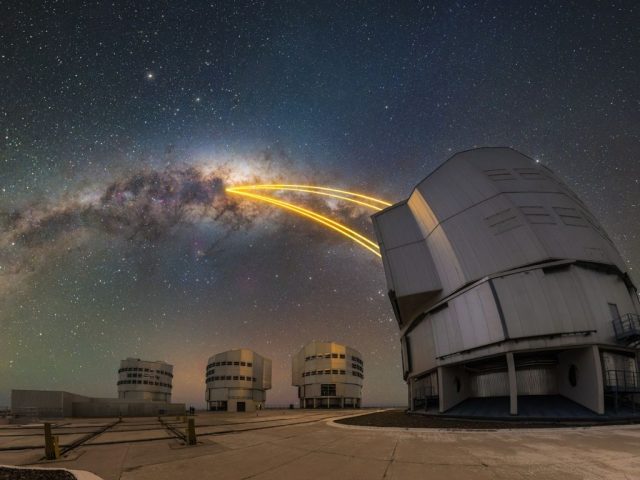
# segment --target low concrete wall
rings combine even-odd
[[[92,399],[88,402],[81,402],[73,403],[73,417],[112,417],[125,416],[155,416],[163,414],[170,415],[184,415],[186,408],[184,403],[149,402],[130,402],[125,400],[111,399]]]
[[[68,417],[72,416],[72,402],[86,402],[91,398],[63,391],[29,390],[11,390],[11,411],[17,414],[29,415],[31,414],[41,418],[51,418]]]
[[[15,414],[37,418],[88,417],[148,416],[156,416],[160,414],[175,415],[185,415],[185,404],[147,401],[132,401],[107,398],[93,398],[62,391],[32,390],[11,390],[11,410]]]

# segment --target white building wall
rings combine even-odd
[[[349,406],[360,406],[362,385],[364,376],[364,367],[361,354],[353,348],[333,342],[311,342],[301,349],[294,357],[292,363],[292,385],[297,386],[301,407],[306,407],[308,402],[312,402],[310,406],[322,407],[327,406],[344,406],[343,401],[348,402]],[[322,385],[330,385],[335,387],[335,393],[328,394],[322,390]],[[330,405],[324,402],[331,397],[335,402]]]
[[[207,368],[205,381],[206,385],[205,398],[209,409],[224,409],[228,411],[237,411],[239,401],[244,404],[245,411],[251,411],[264,407],[266,400],[266,390],[271,389],[272,367],[272,361],[248,349],[235,349],[217,354],[209,358]]]
[[[185,404],[180,404],[157,401],[131,401],[126,399],[89,397],[63,391],[39,390],[11,390],[12,411],[19,415],[31,415],[42,418],[79,417],[106,417],[129,416],[156,416],[162,414],[172,415],[185,414]]]
[[[433,324],[434,316],[429,316],[417,324],[416,327],[407,334],[409,345],[418,345],[416,349],[410,349],[411,362],[411,370],[414,372],[425,372],[431,370],[437,366],[434,341]]]
[[[604,410],[603,380],[598,347],[594,345],[583,348],[579,348],[567,350],[559,354],[558,378],[559,388],[559,392],[566,397],[585,406],[596,413],[603,414]],[[569,371],[572,365],[576,366],[577,372],[577,380],[576,385],[571,385],[569,378]]]
[[[465,359],[484,356],[511,349],[516,351],[531,348],[548,348],[588,343],[615,343],[608,303],[615,303],[621,313],[635,311],[635,302],[618,275],[610,274],[571,264],[567,264],[559,268],[554,267],[545,273],[540,267],[532,267],[521,272],[492,278],[503,315],[502,320],[488,281],[484,281],[450,298],[446,308],[442,308],[416,322],[406,334],[412,344],[420,347],[411,349],[412,374],[420,374],[436,366],[449,363],[444,357],[472,349],[478,349],[475,353],[465,355]],[[490,346],[510,339],[518,339],[517,345],[512,345],[506,350]],[[538,339],[526,338],[546,335],[551,337]],[[582,332],[592,332],[585,336],[581,335],[573,336]]]
[[[480,149],[456,155],[419,184],[407,202],[402,202],[373,216],[376,231],[383,253],[390,290],[394,290],[402,310],[402,297],[439,291],[439,297],[444,298],[462,286],[497,272],[556,258],[567,258],[611,263],[623,271],[626,267],[612,243],[602,228],[570,190],[548,170],[532,163],[526,156],[509,149]],[[411,269],[412,265],[426,267]]]
[[[173,366],[163,361],[150,361],[133,358],[128,358],[120,362],[120,367],[118,371],[118,398],[123,400],[138,401],[152,401],[171,402],[173,372]]]
[[[20,415],[33,415],[45,418],[71,417],[73,412],[72,407],[72,402],[90,401],[89,397],[78,395],[68,392],[63,391],[41,390],[11,390],[11,411]]]

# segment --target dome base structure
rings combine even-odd
[[[361,393],[364,374],[363,362],[361,354],[353,348],[333,342],[311,342],[304,347],[294,356],[292,366],[292,385],[298,387],[298,395],[300,408],[361,408]]]
[[[236,349],[217,354],[209,358],[206,374],[206,387],[205,398],[208,410],[213,411],[244,412],[255,411],[264,408],[266,401],[266,390],[271,389],[272,361],[248,349]]]
[[[118,397],[120,400],[135,401],[140,401],[171,402],[171,398],[173,374],[173,366],[162,361],[154,361],[142,360],[138,358],[128,358],[120,362],[120,367],[118,371]]]

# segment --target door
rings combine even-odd
[[[611,318],[613,325],[615,335],[618,339],[624,335],[625,331],[625,326],[620,316],[619,310],[616,304],[612,303],[608,303]]]
[[[246,407],[245,402],[237,402],[237,411],[240,412],[244,412],[246,411]]]
[[[620,318],[620,314],[618,309],[617,304],[612,303],[608,303],[610,314],[612,320],[616,320]]]

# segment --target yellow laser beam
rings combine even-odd
[[[344,225],[316,212],[307,209],[278,199],[261,195],[250,193],[243,191],[236,191],[234,186],[226,189],[228,192],[243,195],[260,200],[267,201],[270,203],[292,210],[314,219],[319,219],[340,230],[349,234],[348,236],[356,237],[361,241],[369,245],[377,250],[379,248],[377,244],[355,231]]]
[[[326,187],[310,185],[288,184],[263,184],[261,185],[255,185],[235,186],[234,189],[238,190],[265,189],[274,189],[274,190],[286,188],[303,188],[344,194],[374,202],[384,206],[391,206],[391,203],[373,197],[358,193],[349,191]]]
[[[276,198],[263,196],[263,195],[252,194],[242,191],[243,192],[235,191],[237,187],[230,187],[226,189],[232,193],[244,194],[245,195],[264,200],[268,199],[272,203],[297,209],[298,210],[303,211],[307,214],[320,218],[325,221],[330,223],[338,228],[342,229],[359,238],[373,247],[377,249],[379,248],[377,244],[355,231],[344,225],[316,212],[307,209],[284,201]]]
[[[227,192],[244,196],[269,203],[280,207],[298,214],[302,216],[313,220],[349,238],[376,255],[380,258],[379,247],[375,243],[351,229],[325,216],[296,205],[269,197],[248,192],[241,190],[237,190],[235,186],[226,189]]]
[[[285,207],[293,208],[306,214],[321,219],[326,222],[328,222],[334,226],[347,232],[351,235],[357,237],[374,248],[379,249],[378,245],[364,236],[344,225],[316,212],[307,209],[272,197],[266,197],[261,195],[249,194],[246,192],[231,192],[234,193],[238,193],[246,195],[250,195],[255,198],[268,199],[273,203]]]
[[[305,188],[291,187],[282,187],[262,186],[258,185],[256,186],[252,186],[232,187],[235,188],[239,188],[242,190],[263,190],[286,191],[296,191],[326,196],[351,202],[370,208],[376,211],[382,210],[382,208],[378,206],[358,200],[357,199],[334,193]]]

